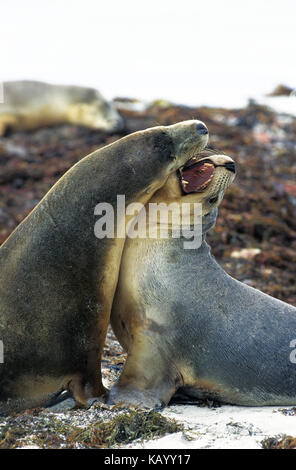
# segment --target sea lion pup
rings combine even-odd
[[[101,380],[100,361],[121,259],[125,238],[97,238],[94,233],[94,227],[97,220],[94,209],[100,201],[114,208],[115,235],[125,230],[124,214],[118,219],[116,208],[117,195],[125,195],[125,206],[135,201],[145,204],[165,182],[169,174],[173,172],[207,144],[208,134],[206,126],[199,121],[191,120],[168,126],[160,126],[131,134],[87,156],[71,168],[53,187],[24,221],[15,230],[0,249],[0,337],[4,347],[4,363],[0,365],[0,399],[25,397],[33,400],[17,403],[17,409],[46,404],[44,396],[60,389],[68,389],[79,404],[85,404],[88,398],[98,396],[104,392]],[[1,404],[2,413],[15,408]]]
[[[120,130],[123,126],[123,121],[117,112],[113,104],[105,100],[99,91],[91,88],[76,86],[55,85],[34,81],[12,81],[3,83],[4,97],[4,103],[0,103],[0,136],[5,134],[6,130],[30,130],[45,126],[55,125],[63,123],[68,123],[86,126],[94,129],[98,129],[110,132]]]
[[[232,404],[252,406],[271,405],[296,405],[296,308],[265,294],[234,279],[224,272],[211,255],[210,248],[204,239],[198,250],[183,249],[184,239],[170,239],[127,240],[123,255],[118,286],[115,296],[111,319],[114,330],[122,345],[128,352],[127,362],[117,384],[111,390],[109,402],[126,403],[147,407],[155,407],[167,404],[176,391],[181,399],[209,398]],[[232,179],[230,175],[223,183],[223,175],[227,178],[227,168],[214,169],[214,177],[205,183],[203,192],[195,195],[197,201],[204,200],[203,237],[215,220],[215,212],[206,213],[210,210],[210,199],[217,198],[217,205],[224,189]],[[165,186],[155,194],[153,200],[165,201],[171,198],[169,182],[174,179],[172,174]],[[194,189],[194,179],[187,177],[184,171],[183,176]],[[194,198],[193,194],[183,197],[179,191],[179,199]],[[218,191],[211,191],[216,183]],[[177,196],[177,180],[174,190]]]

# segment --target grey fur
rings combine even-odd
[[[111,318],[115,333],[128,352],[127,366],[128,378],[124,370],[119,380],[110,391],[109,402],[126,402],[147,407],[156,407],[167,404],[176,391],[182,398],[210,398],[233,404],[253,406],[270,405],[296,405],[296,364],[291,361],[290,341],[296,338],[296,308],[234,279],[221,268],[211,254],[205,239],[198,250],[183,250],[184,239],[153,240],[146,253],[142,252],[143,262],[138,271],[136,289],[137,305],[130,304],[129,311],[121,310],[119,321],[117,317],[120,307],[120,294],[116,293],[114,303],[118,308]],[[204,219],[204,236],[215,220],[216,211]],[[134,357],[133,368],[128,367],[130,358]]]

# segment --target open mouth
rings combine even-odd
[[[204,191],[208,187],[211,182],[213,178],[216,167],[221,166],[225,167],[231,172],[235,173],[235,166],[234,162],[228,162],[223,165],[218,165],[213,162],[210,158],[205,158],[201,159],[197,156],[193,156],[184,166],[177,170],[181,188],[184,194],[195,193],[199,193]]]
[[[214,163],[209,159],[205,159],[198,161],[198,157],[193,157],[187,162],[185,166],[177,170],[182,191],[186,194],[193,193],[198,193],[203,191],[207,188],[211,181],[214,175],[215,167]]]

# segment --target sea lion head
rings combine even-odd
[[[145,194],[149,194],[149,197],[145,203],[151,198],[152,194],[165,184],[169,175],[185,164],[189,160],[204,149],[208,141],[208,130],[205,124],[198,120],[191,120],[189,121],[182,121],[172,125],[166,126],[157,126],[135,132],[124,137],[109,146],[113,148],[118,159],[122,159],[121,171],[118,175],[118,178],[122,179],[124,174],[130,179],[130,187],[134,184],[134,179],[142,186],[138,201],[143,202],[140,198]],[[141,182],[142,177],[146,179],[148,183],[144,188]]]
[[[214,209],[218,207],[223,198],[224,192],[234,180],[236,171],[235,163],[231,157],[223,154],[209,154],[204,156],[200,155],[192,158],[178,171],[179,185],[178,193],[181,190],[183,202],[189,202],[188,196],[196,202],[202,203],[202,214],[206,215]]]
[[[202,203],[202,215],[205,216],[218,207],[223,198],[224,192],[230,185],[235,177],[235,163],[231,157],[223,154],[216,154],[209,151],[205,151],[194,156],[183,166],[169,176],[164,186],[156,192],[150,202],[165,202],[168,204],[173,202],[182,203]]]
[[[98,129],[103,130],[108,132],[121,130],[123,127],[123,120],[112,105],[106,101],[97,99],[92,102],[88,103],[79,103],[73,104],[70,108],[68,112],[70,116],[72,122],[78,124],[83,125],[92,129]]]
[[[168,126],[164,127],[165,131],[172,139],[174,143],[174,153],[178,156],[178,160],[176,163],[178,164],[177,169],[182,161],[185,163],[195,155],[199,153],[204,149],[208,142],[208,136],[209,132],[205,124],[198,120],[186,120],[188,121],[179,122],[175,124]]]
[[[229,186],[235,178],[235,164],[231,157],[221,154],[215,154],[209,151],[205,151],[189,159],[185,165],[181,167],[175,172],[171,173],[167,180],[165,185],[155,193],[149,202],[158,204],[163,203],[170,205],[176,203],[180,208],[181,204],[188,203],[188,207],[190,218],[193,222],[192,204],[199,203],[202,205],[202,230],[205,234],[209,229],[215,225],[217,214],[217,209],[223,198],[224,192]]]

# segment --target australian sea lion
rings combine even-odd
[[[36,406],[45,395],[59,389],[69,389],[77,402],[84,404],[88,397],[99,396],[104,390],[101,381],[100,360],[118,275],[125,234],[122,238],[96,238],[94,234],[95,221],[94,210],[98,203],[104,202],[115,208],[118,195],[125,195],[125,205],[135,201],[145,204],[157,189],[164,184],[169,174],[185,163],[194,153],[204,148],[208,138],[206,126],[199,121],[192,120],[165,127],[161,126],[134,133],[90,154],[75,165],[57,182],[31,213],[17,228],[0,248],[0,336],[4,349],[4,363],[0,365],[0,399],[26,397],[34,399],[29,406]],[[114,210],[115,227],[121,234],[125,219]],[[19,406],[27,406],[27,402]]]
[[[253,406],[268,405],[296,405],[296,308],[265,294],[234,279],[224,272],[211,255],[210,248],[204,239],[198,250],[184,250],[183,245],[184,240],[172,238],[168,240],[128,240],[123,255],[118,287],[114,300],[112,323],[117,336],[128,352],[127,362],[117,384],[111,390],[109,401],[131,403],[150,407],[167,404],[177,389],[180,396],[184,398],[212,398],[232,404]],[[167,185],[154,195],[154,199],[167,200],[169,179]],[[196,194],[197,198],[209,198],[215,175],[201,194]],[[227,169],[217,168],[214,173],[222,180],[220,190],[229,183],[223,183],[223,174],[227,175]],[[212,211],[204,228],[204,233],[214,223],[215,215]]]
[[[64,123],[68,123],[87,126],[94,129],[98,129],[108,131],[113,131],[122,128],[123,124],[122,119],[117,112],[113,104],[105,100],[99,91],[91,88],[76,86],[54,85],[41,82],[31,81],[12,81],[3,83],[3,96],[4,102],[0,104],[0,136],[4,134],[8,129],[19,130],[28,130],[40,127]]]
[[[118,284],[112,308],[111,322],[116,335],[122,345],[128,352],[128,357],[121,376],[109,394],[109,402],[122,402],[152,407],[167,403],[176,390],[186,379],[185,369],[186,359],[184,348],[189,348],[185,326],[192,332],[195,324],[191,317],[187,319],[188,315],[186,311],[187,302],[194,309],[196,305],[194,296],[199,275],[199,271],[195,267],[195,261],[198,256],[198,250],[183,249],[184,237],[174,238],[171,218],[169,228],[168,238],[150,238],[127,239],[123,254]],[[164,186],[155,193],[150,202],[183,205],[187,203],[202,203],[203,232],[207,231],[213,224],[216,218],[215,209],[222,200],[224,191],[233,180],[235,168],[233,160],[225,155],[210,155],[201,155],[190,160],[185,167],[176,173],[171,174]],[[179,345],[180,337],[184,340],[184,347]],[[186,259],[182,259],[184,250]],[[163,232],[163,227],[158,225]]]

